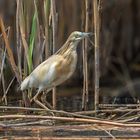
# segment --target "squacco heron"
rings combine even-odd
[[[24,90],[30,88],[37,88],[38,90],[37,94],[33,97],[34,102],[35,102],[42,107],[46,109],[48,109],[45,105],[38,100],[38,96],[43,90],[47,90],[46,94],[54,87],[59,85],[71,77],[71,76],[74,72],[76,68],[77,60],[77,54],[76,50],[77,46],[80,41],[81,40],[92,35],[92,33],[88,33],[76,31],[72,32],[65,43],[56,53],[51,56],[45,61],[38,65],[29,76],[25,78],[21,85],[21,90]]]

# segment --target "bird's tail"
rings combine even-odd
[[[23,90],[28,89],[29,85],[29,78],[30,80],[29,76],[25,78],[21,84],[21,85],[20,89]]]

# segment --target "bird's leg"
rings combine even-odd
[[[48,105],[46,106],[53,110],[53,107],[50,105],[51,104],[46,101],[47,92],[48,94],[50,90],[47,90],[45,93],[44,91],[41,97],[42,104],[43,103],[46,105]]]
[[[41,107],[48,111],[49,110],[51,109],[48,108],[38,100],[37,96],[38,98],[38,96],[41,92],[39,89],[37,93],[33,98],[34,102],[40,106]],[[48,112],[53,116],[54,116],[54,113],[52,112]]]
[[[36,103],[43,108],[47,110],[51,110],[48,108],[38,100],[37,96],[38,98],[38,96],[41,92],[39,89],[37,93],[33,98],[34,102]]]

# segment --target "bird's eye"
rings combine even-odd
[[[80,36],[76,34],[75,37],[76,38],[78,38]]]

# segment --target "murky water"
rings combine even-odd
[[[0,139],[7,138],[5,139],[26,138],[33,138],[58,137],[84,137],[82,138],[91,137],[111,137],[105,131],[101,130],[84,129],[78,128],[73,129],[69,128],[66,129],[65,127],[67,126],[71,126],[75,125],[68,122],[66,123],[62,123],[47,122],[47,123],[35,125],[18,126],[4,127],[0,126]],[[60,110],[71,111],[69,112],[81,111],[82,109],[82,93],[79,94],[65,95],[66,96],[62,95],[57,96],[57,109]],[[113,136],[118,137],[130,137],[128,136],[135,137],[140,137],[140,133],[139,133],[136,131],[130,131],[130,132],[126,130],[120,131],[119,131],[114,130],[110,132]],[[17,96],[13,97],[8,96],[8,106],[21,106],[21,98]],[[12,109],[14,110],[0,110],[0,114],[2,115],[15,114],[25,114],[25,112],[20,110],[16,110]],[[7,122],[7,124],[15,124],[28,122],[33,121],[32,119],[28,120],[16,119],[11,121],[11,123],[8,119],[4,121]],[[94,98],[90,93],[89,100],[89,101],[87,105],[88,106],[88,110],[92,110],[94,105]],[[46,115],[41,112],[34,112],[36,113],[31,112],[31,114],[37,114]],[[50,102],[52,100],[50,95],[47,99]],[[1,124],[4,120],[3,119],[0,123]],[[33,120],[36,121],[38,120]]]

